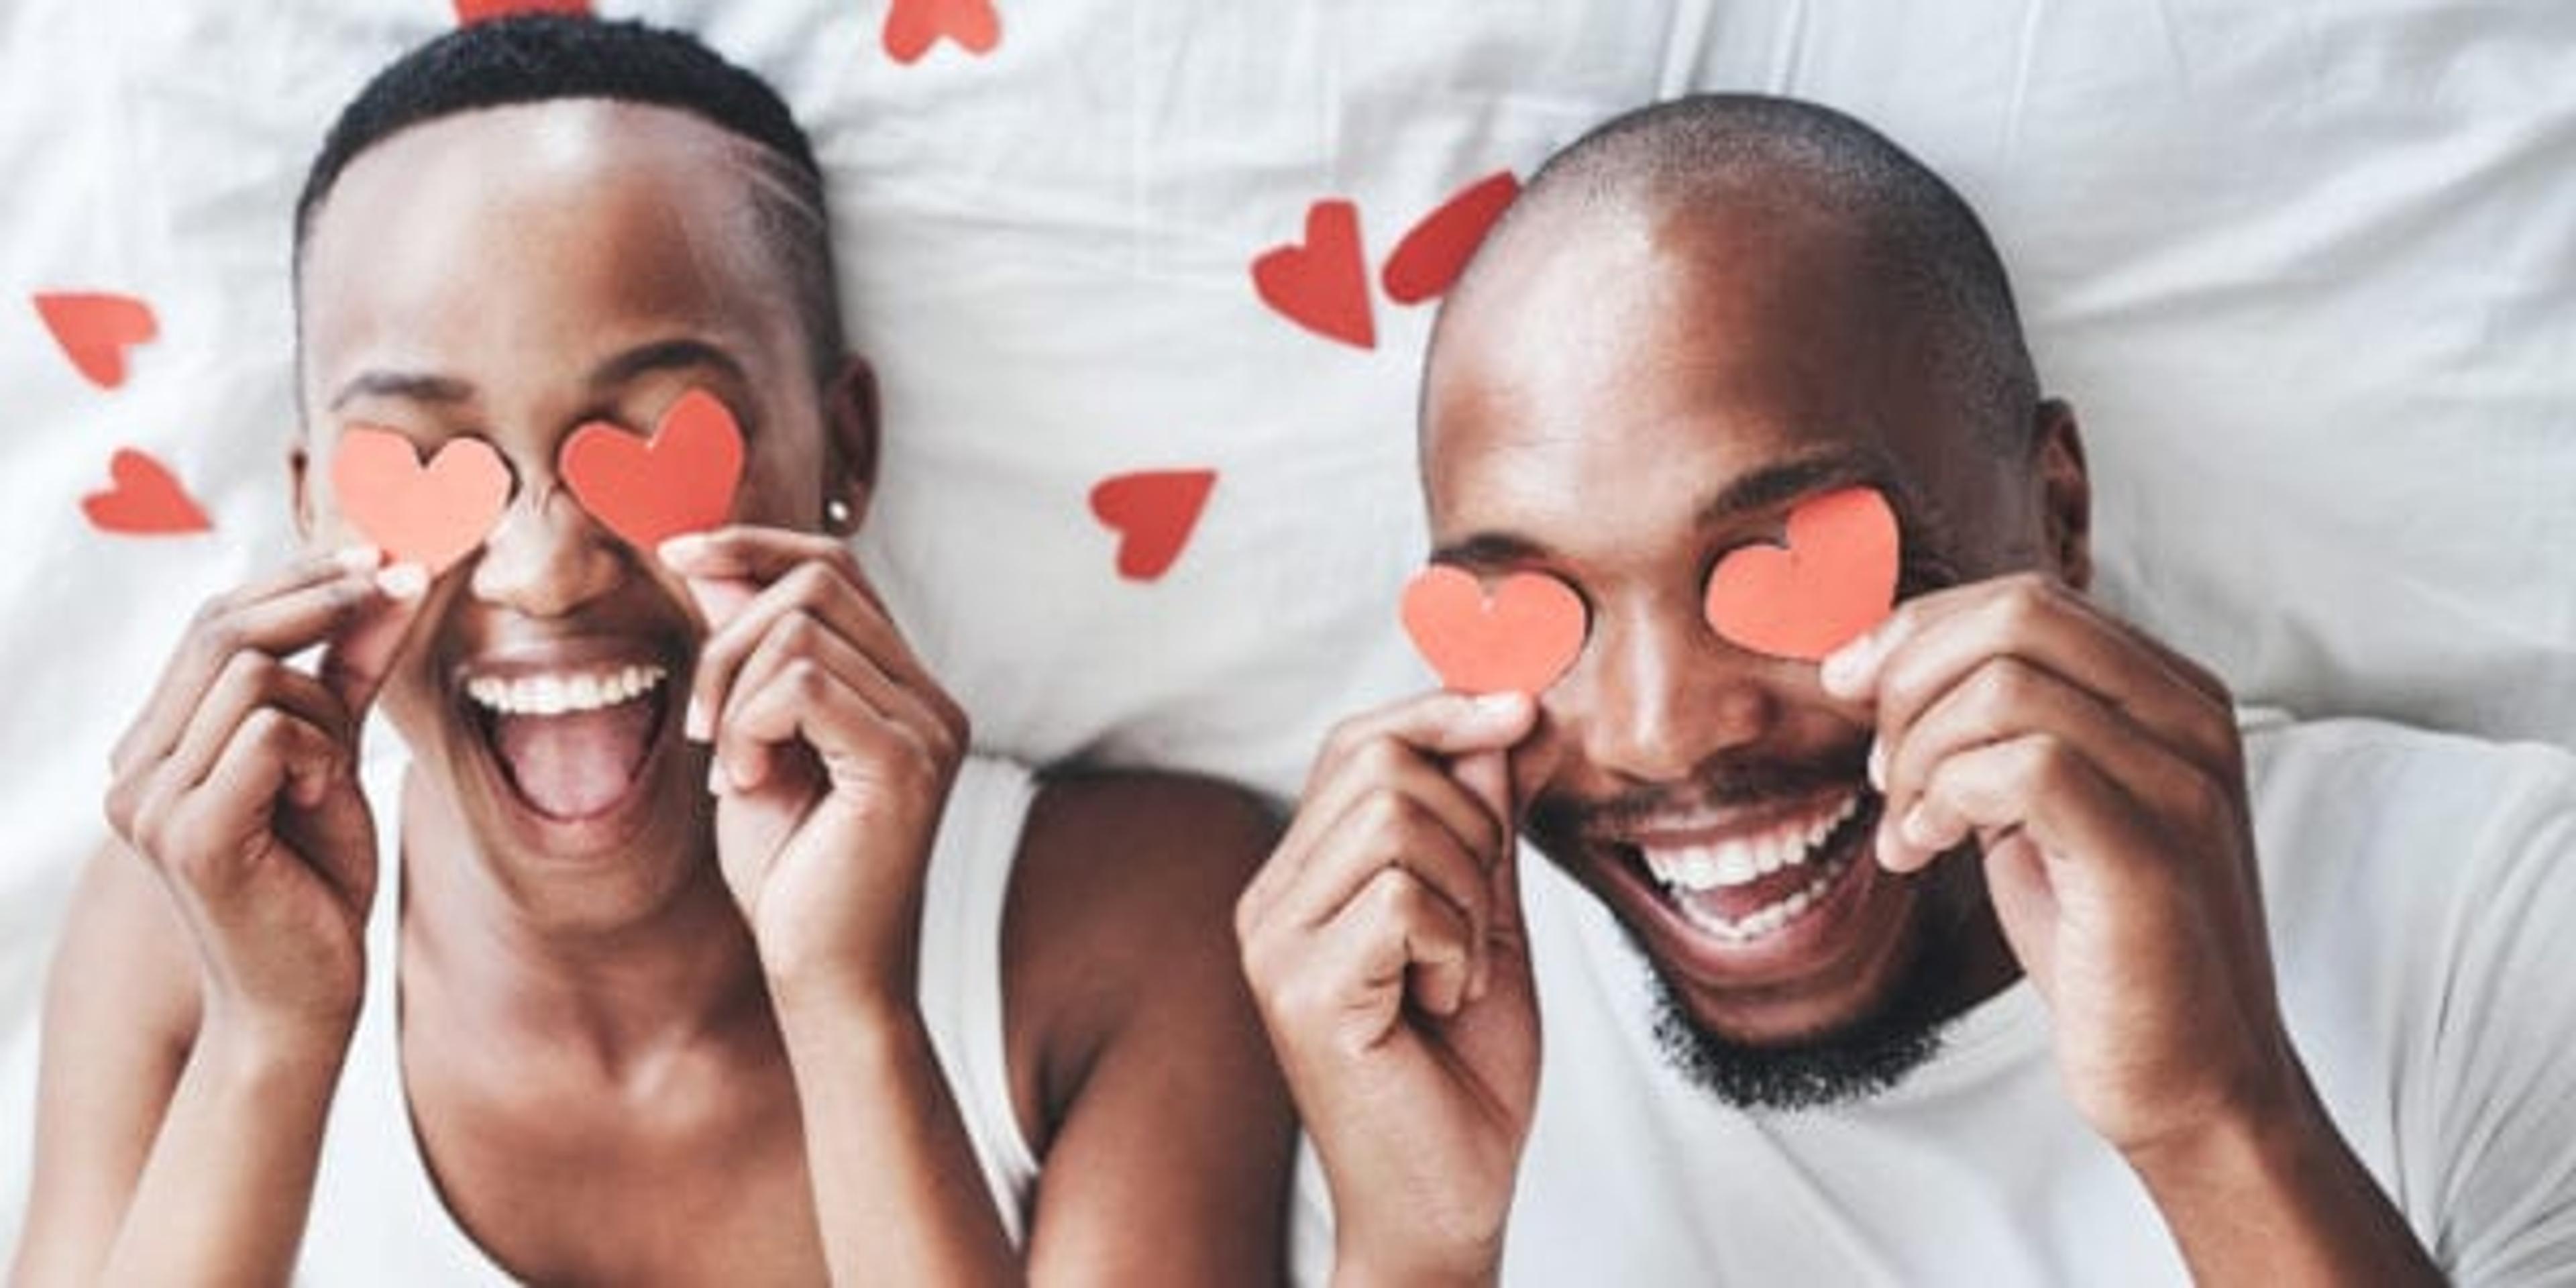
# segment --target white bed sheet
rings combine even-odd
[[[2455,729],[2576,744],[2576,36],[2576,6],[2426,0],[1948,4],[1302,0],[1001,0],[1002,45],[984,58],[944,45],[908,67],[882,49],[883,0],[796,3],[608,3],[604,9],[684,24],[774,78],[815,133],[832,180],[854,331],[885,377],[889,440],[882,495],[860,546],[905,623],[996,749],[1042,760],[1078,753],[1207,769],[1288,794],[1331,719],[1423,681],[1392,626],[1392,596],[1422,547],[1412,475],[1411,388],[1429,312],[1371,293],[1377,345],[1365,351],[1291,327],[1253,294],[1250,260],[1300,235],[1310,201],[1355,199],[1371,267],[1445,194],[1501,167],[1521,170],[1614,110],[1691,88],[1754,88],[1820,97],[1874,120],[1951,175],[1989,217],[2016,275],[2046,381],[2084,413],[2098,494],[2103,593],[2256,696],[2311,714],[2372,712]],[[289,203],[328,117],[381,61],[453,20],[435,0],[9,0],[0,9],[0,396],[13,411],[0,449],[0,672],[13,680],[0,723],[0,806],[12,827],[0,855],[0,1230],[14,1231],[22,1203],[40,975],[76,864],[98,835],[105,753],[197,600],[284,557],[289,335],[283,268]],[[1086,498],[1103,476],[1161,468],[1214,468],[1220,479],[1181,557],[1159,581],[1125,581]],[[60,288],[145,295],[161,327],[118,390],[74,374],[24,300]],[[77,507],[124,445],[169,462],[216,521],[208,537],[137,539],[94,532]]]

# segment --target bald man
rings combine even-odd
[[[1571,667],[1536,696],[1429,694],[1345,722],[1325,744],[1291,828],[1237,907],[1242,959],[1330,1184],[1339,1283],[1709,1284],[2482,1283],[2576,1282],[2576,976],[2552,941],[2576,926],[2576,762],[2557,750],[2495,747],[2358,722],[2304,726],[2239,712],[2219,679],[2091,601],[2087,470],[2071,408],[2040,396],[2003,267],[1973,213],[1939,177],[1856,120],[1791,101],[1713,96],[1658,106],[1608,124],[1548,162],[1444,306],[1427,365],[1421,449],[1435,560],[1487,579],[1535,573],[1570,587],[1589,623]],[[1736,641],[1704,607],[1711,568],[1815,498],[1856,488],[1884,496],[1902,532],[1894,614],[1835,652],[1782,657]]]

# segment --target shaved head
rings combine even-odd
[[[1710,222],[1791,215],[1828,218],[1848,233],[1876,297],[1901,326],[1939,392],[2001,450],[2027,449],[2038,388],[2006,270],[1980,219],[1945,180],[1879,132],[1847,114],[1812,103],[1754,95],[1711,93],[1634,110],[1599,126],[1550,158],[1537,172],[1452,292],[1442,317],[1469,308],[1483,278],[1514,255],[1514,242],[1559,238],[1567,227],[1617,213]]]

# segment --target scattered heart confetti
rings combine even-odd
[[[1468,693],[1541,692],[1556,681],[1580,654],[1587,630],[1587,612],[1574,590],[1552,575],[1524,572],[1505,576],[1488,592],[1471,573],[1448,565],[1432,565],[1415,574],[1402,595],[1401,620],[1416,648],[1447,688]]]
[[[1785,547],[1763,544],[1744,546],[1724,556],[1710,574],[1705,599],[1706,619],[1719,635],[1750,650],[1787,658],[1816,661],[1875,626],[1892,609],[1899,575],[1899,534],[1896,519],[1884,495],[1872,488],[1851,488],[1816,496],[1793,507],[1786,521]]]
[[[1305,241],[1276,247],[1255,258],[1251,271],[1258,296],[1273,309],[1309,331],[1364,349],[1374,348],[1374,323],[1357,209],[1349,200],[1333,199],[1314,202],[1307,214]]]
[[[1120,576],[1134,582],[1160,579],[1175,563],[1202,513],[1218,476],[1213,469],[1134,472],[1107,478],[1092,488],[1089,500],[1093,515],[1121,538],[1116,563]]]
[[[157,322],[149,304],[132,296],[107,293],[39,293],[33,296],[34,307],[73,365],[91,382],[108,390],[120,387],[127,375],[126,350],[157,338]]]
[[[649,441],[603,421],[580,426],[566,439],[559,457],[560,472],[571,492],[594,517],[636,548],[650,552],[671,537],[714,528],[729,519],[744,466],[744,442],[734,416],[722,401],[704,390],[691,389],[664,412]]]
[[[454,0],[453,6],[459,26],[510,16],[544,13],[578,17],[591,17],[592,12],[587,0]]]
[[[1518,195],[1519,183],[1512,171],[1497,172],[1463,188],[1418,222],[1400,241],[1382,269],[1381,281],[1388,296],[1400,304],[1414,305],[1438,298],[1453,284],[1482,240]]]
[[[918,61],[941,39],[949,39],[971,55],[989,55],[998,45],[1001,33],[999,16],[990,0],[893,0],[882,34],[884,48],[897,63],[909,65]]]
[[[169,535],[207,532],[213,527],[208,517],[172,472],[144,451],[121,448],[113,454],[110,464],[111,487],[82,497],[81,506],[92,525],[102,531],[127,535]]]
[[[501,516],[513,486],[510,472],[495,448],[480,439],[460,438],[445,443],[425,466],[411,440],[396,431],[368,426],[352,426],[343,431],[333,459],[331,478],[340,509],[358,531],[389,554],[395,563],[418,563],[435,577],[485,540]]]

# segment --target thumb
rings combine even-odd
[[[389,675],[421,613],[428,589],[428,573],[418,564],[398,564],[378,574],[379,596],[327,645],[319,665],[319,679],[345,707],[353,731],[363,727],[365,716]]]

